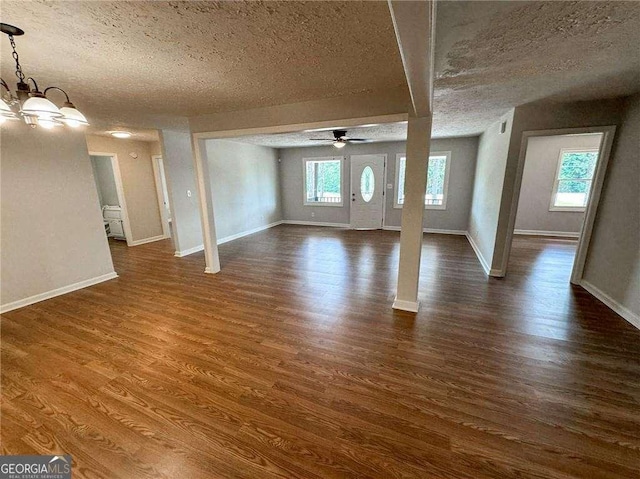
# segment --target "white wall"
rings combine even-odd
[[[277,149],[226,140],[206,140],[206,151],[208,170],[217,237],[218,242],[249,232],[282,220]]]
[[[160,133],[160,140],[172,215],[172,236],[176,252],[186,252],[203,247],[203,240],[197,188],[194,167],[193,155],[190,132],[163,130]]]
[[[151,155],[152,143],[91,135],[87,135],[86,140],[90,153],[111,153],[116,154],[121,175],[126,205],[132,236],[131,241],[138,241],[157,237],[163,235],[161,219],[157,196]],[[133,158],[129,153],[135,153],[138,158]]]
[[[21,122],[7,122],[2,127],[0,136],[1,162],[1,219],[0,252],[1,264],[0,309],[8,310],[48,295],[62,294],[65,288],[77,289],[77,283],[105,280],[115,275],[102,220],[101,212],[84,134],[71,130],[50,131],[30,128]]]
[[[640,93],[627,100],[625,107],[625,113],[617,133],[617,137],[609,163],[601,197],[598,208],[584,272],[584,280],[592,285],[635,316],[636,326],[640,328]]]
[[[561,148],[572,148],[599,149],[602,134],[592,134],[590,135],[569,135],[533,137],[529,139],[526,154],[515,226],[516,230],[551,232],[579,233],[581,228],[584,216],[584,212],[549,211]]]
[[[468,230],[470,239],[480,257],[485,270],[491,270],[491,262],[494,252],[500,209],[500,200],[502,191],[510,139],[513,123],[514,111],[513,109],[498,121],[490,126],[481,136],[479,141],[471,208]],[[503,122],[507,122],[505,132],[501,133],[500,127]]]
[[[343,191],[345,200],[349,199],[350,185],[350,156],[366,154],[387,154],[387,176],[385,185],[392,185],[391,189],[385,188],[386,211],[384,224],[388,227],[400,227],[402,208],[394,208],[394,197],[396,193],[396,155],[406,153],[406,141],[363,144],[350,144],[338,151],[332,145],[297,148],[287,148],[279,150],[281,160],[280,171],[280,180],[282,192],[283,216],[285,220],[333,223],[350,225],[350,201],[344,201],[343,207],[325,206],[305,206],[303,202],[303,158],[338,156],[345,156],[343,171]],[[466,231],[470,208],[478,137],[469,138],[435,139],[431,142],[431,151],[451,151],[451,163],[449,183],[449,192],[446,210],[425,210],[424,228]]]
[[[111,158],[106,156],[90,156],[91,162],[99,200],[101,206],[109,205],[110,206],[120,206],[117,194],[117,190]]]

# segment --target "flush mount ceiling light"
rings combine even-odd
[[[133,135],[129,132],[125,131],[113,131],[109,132],[113,137],[123,139],[129,138]]]
[[[0,91],[0,123],[9,120],[17,120],[21,118],[29,125],[34,128],[39,125],[46,129],[50,129],[65,125],[74,128],[88,125],[86,118],[71,102],[66,92],[58,87],[49,87],[41,92],[35,79],[30,77],[26,79],[21,67],[13,36],[22,36],[25,32],[17,27],[0,22],[0,31],[8,36],[13,50],[12,55],[16,63],[17,89],[14,96],[5,80],[0,79],[1,85],[6,91]],[[45,96],[49,90],[57,90],[63,93],[66,101],[60,109]]]

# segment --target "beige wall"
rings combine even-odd
[[[207,140],[206,148],[210,186],[218,242],[282,220],[277,149],[226,140]]]
[[[565,211],[549,211],[554,187],[560,153],[561,149],[599,149],[602,134],[591,134],[589,135],[567,135],[532,137],[528,141],[515,226],[516,230],[551,232],[580,233],[585,212]]]
[[[109,250],[84,134],[71,130],[49,131],[41,129],[31,129],[21,122],[7,122],[1,128],[1,231],[0,242],[1,274],[0,301],[3,311],[13,303],[38,295],[42,295],[83,282],[105,279],[114,271]]]
[[[146,142],[120,139],[91,135],[87,135],[86,139],[89,152],[94,153],[116,153],[122,179],[124,193],[132,234],[131,241],[138,241],[163,235],[162,226],[151,156],[152,142]],[[136,153],[138,158],[132,158],[129,153]]]
[[[628,100],[625,106],[625,113],[617,133],[598,208],[584,272],[584,279],[633,314],[636,319],[636,326],[640,328],[640,93]]]

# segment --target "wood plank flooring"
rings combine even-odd
[[[392,311],[400,233],[384,231],[366,232],[284,225],[220,246],[222,273],[204,276],[203,253],[175,259],[168,240],[129,248],[122,243],[111,243],[118,279],[2,315],[2,414],[1,447],[4,454],[71,453],[74,463],[74,478],[585,478],[638,478],[640,474],[640,332],[584,291],[568,284],[575,242],[516,237],[509,274],[505,280],[487,279],[464,236],[425,235],[418,316]]]

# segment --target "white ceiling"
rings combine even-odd
[[[28,33],[16,40],[24,70],[45,84],[66,88],[75,104],[88,115],[95,134],[114,129],[186,128],[186,116],[335,97],[345,94],[407,88],[386,2],[193,2],[25,1],[2,0],[2,21],[18,25]],[[640,89],[640,2],[457,2],[443,1],[438,4],[437,22],[434,136],[475,135],[511,107],[541,99],[572,100],[600,98],[627,95]],[[9,81],[14,79],[8,40],[2,37],[2,77]]]

